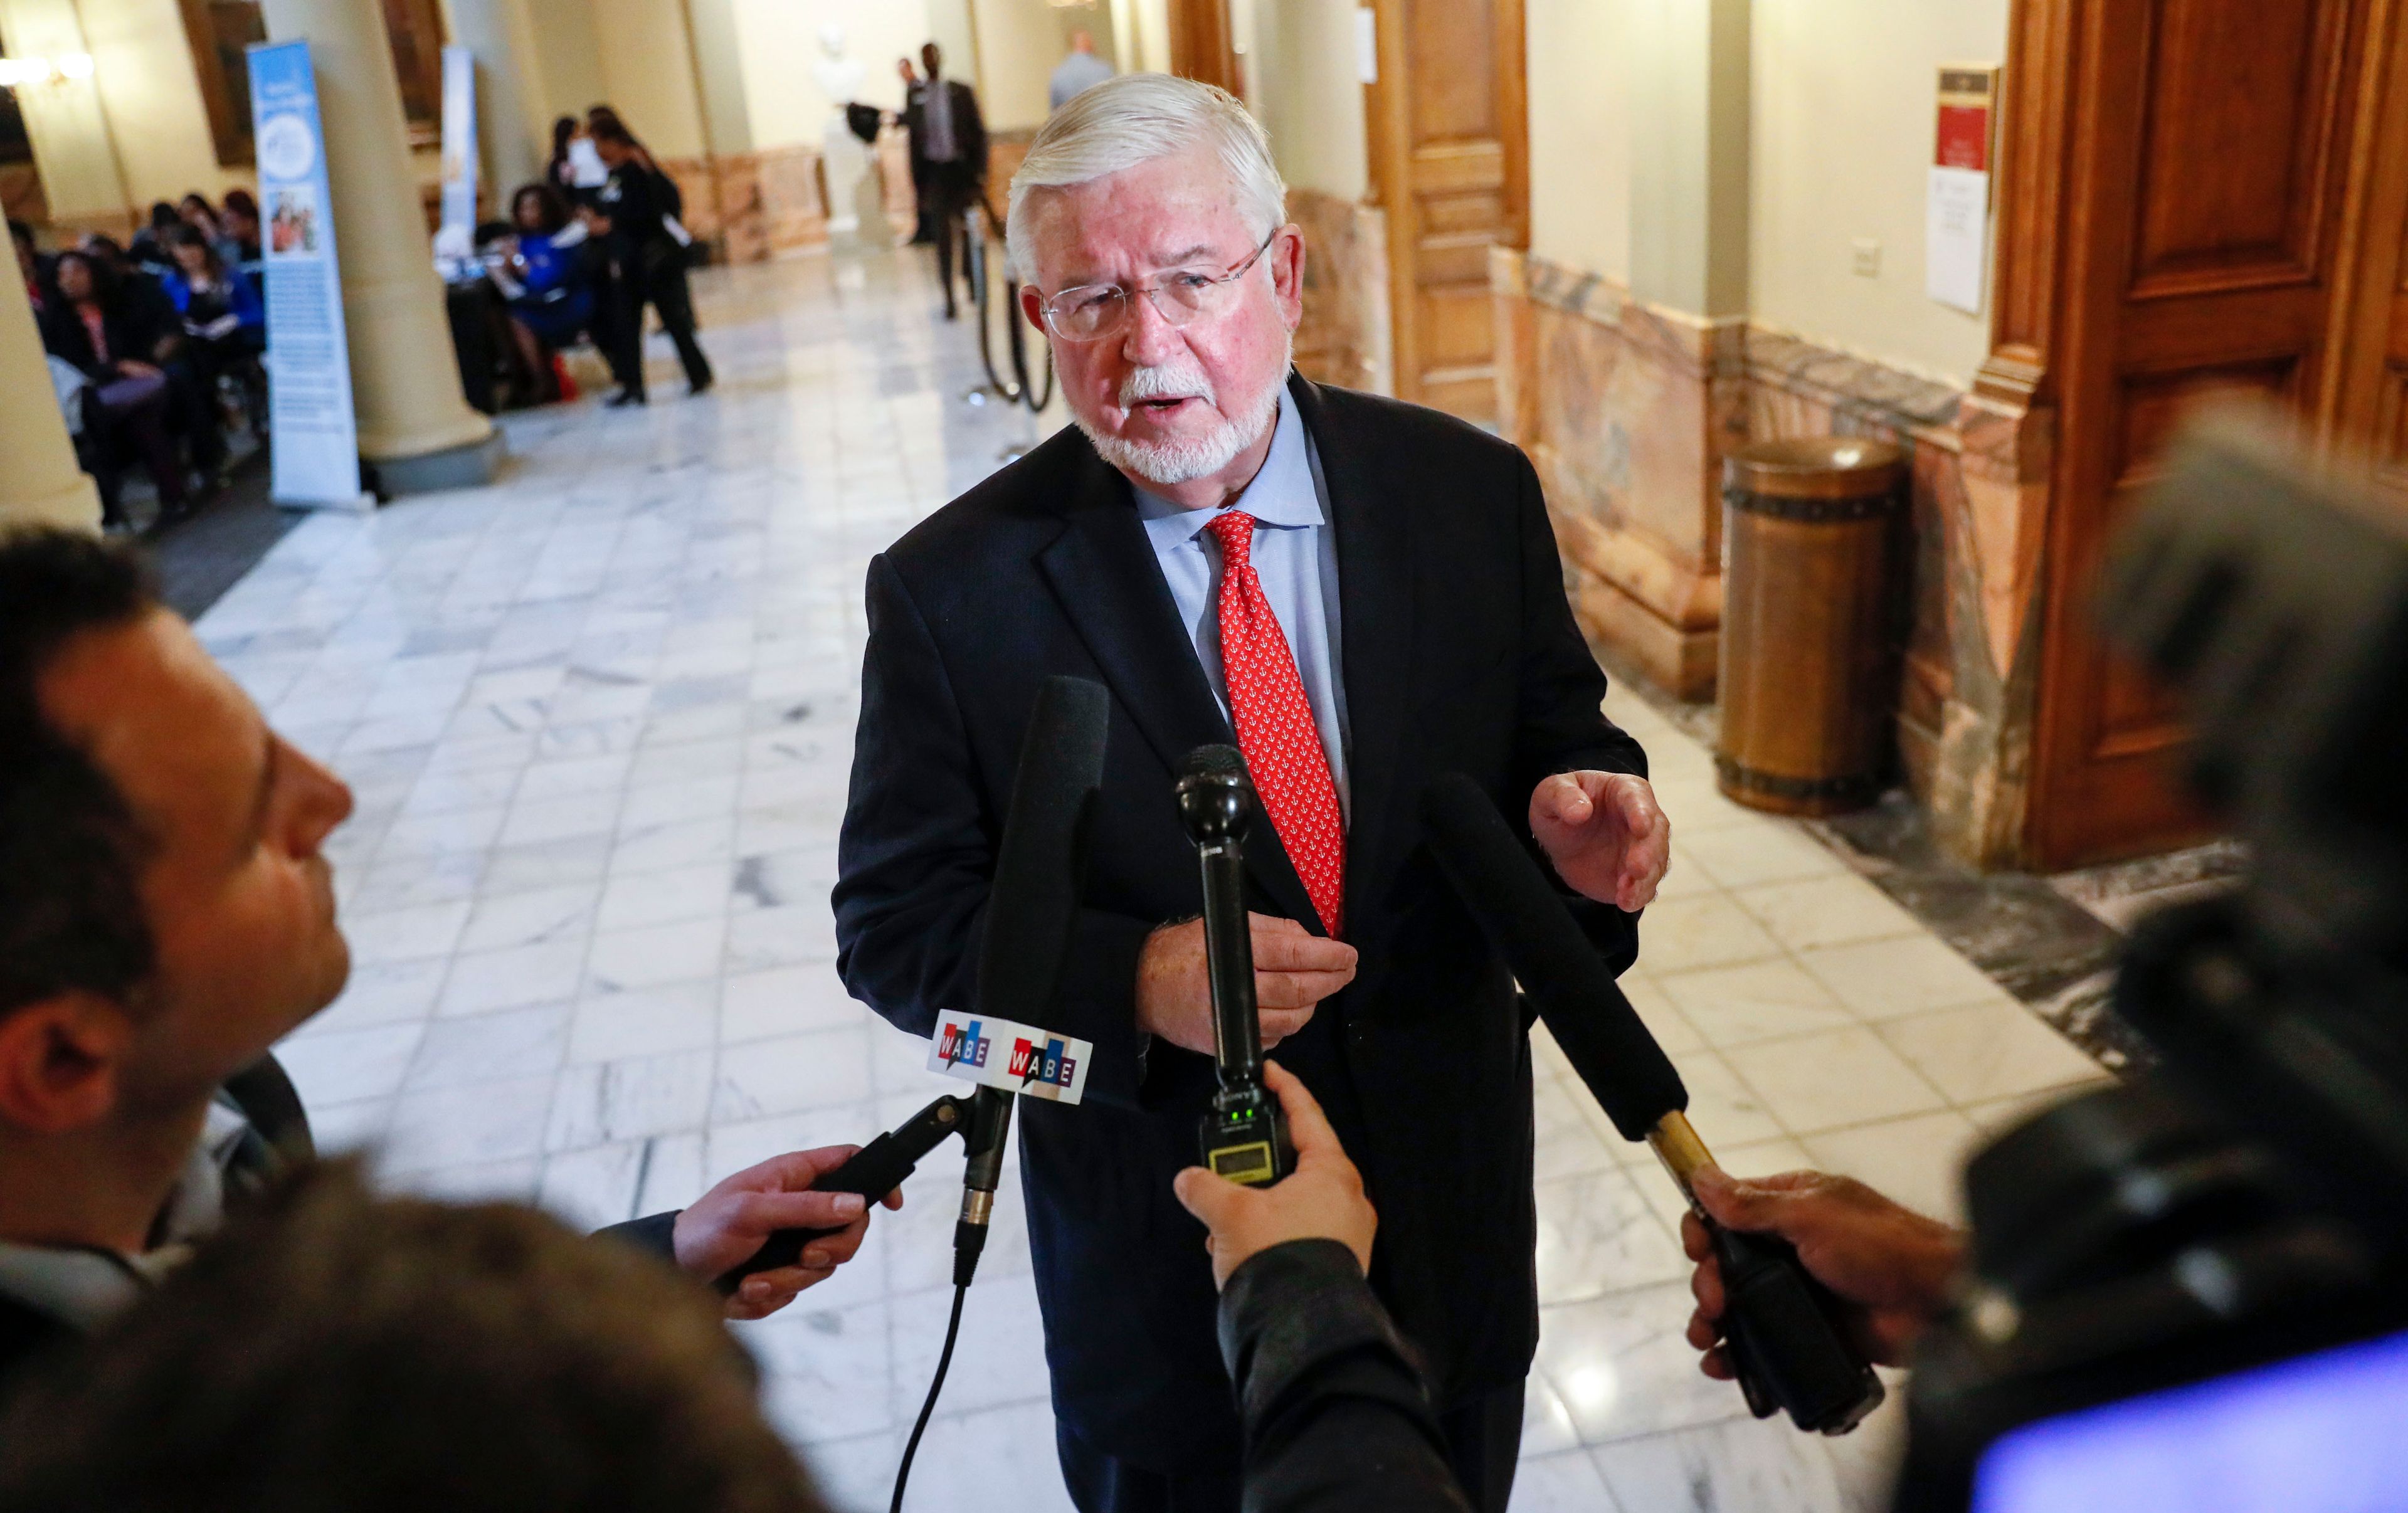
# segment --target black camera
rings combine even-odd
[[[2113,1003],[2155,1052],[2156,1065],[2126,1086],[2079,1096],[2026,1121],[1977,1155],[1964,1176],[1973,1241],[1964,1287],[1918,1349],[1897,1509],[2027,1513],[2072,1508],[2198,1508],[2300,1513],[2408,1506],[2408,536],[2340,480],[2313,471],[2270,425],[2228,410],[2193,423],[2111,556],[2101,595],[2107,630],[2182,694],[2195,738],[2191,773],[2202,798],[2251,848],[2250,874],[2234,894],[2158,913],[2134,933],[2118,973]]]

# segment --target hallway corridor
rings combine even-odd
[[[828,899],[855,718],[867,557],[1043,432],[1022,411],[962,399],[981,377],[970,329],[935,320],[935,283],[916,256],[873,250],[712,271],[695,281],[717,390],[688,402],[656,337],[651,409],[606,412],[593,401],[504,419],[512,462],[494,486],[307,520],[200,621],[201,636],[298,746],[329,760],[357,790],[358,812],[332,847],[356,971],[342,1000],[282,1048],[325,1147],[368,1147],[396,1187],[535,1199],[580,1226],[682,1205],[724,1174],[784,1149],[870,1137],[943,1090],[914,1044],[848,999],[836,977]],[[1618,688],[1609,709],[1646,744],[1676,836],[1674,864],[1627,986],[1684,1070],[1699,1132],[1741,1172],[1815,1164],[1865,1177],[1912,1205],[1948,1210],[1956,1158],[2037,1096],[2103,1074],[1805,834],[1722,801],[1705,750]],[[1541,1047],[1538,1122],[1543,1340],[1531,1387],[1517,1510],[1811,1513],[1877,1506],[1898,1402],[1862,1434],[1831,1442],[1746,1420],[1736,1390],[1703,1378],[1681,1333],[1690,1308],[1671,1189]],[[736,1327],[765,1365],[774,1415],[840,1508],[880,1509],[941,1341],[959,1158],[949,1149],[924,1165],[901,1215],[879,1217],[860,1258],[772,1320]],[[962,1346],[913,1477],[913,1507],[1065,1509],[1018,1188],[1008,1170],[996,1235],[968,1302]]]

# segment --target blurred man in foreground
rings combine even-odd
[[[44,1349],[89,1332],[148,1290],[219,1222],[230,1192],[261,1185],[280,1163],[225,1086],[338,994],[350,969],[322,843],[351,812],[351,795],[339,778],[278,736],[178,616],[160,604],[137,559],[82,535],[47,530],[0,537],[0,1377]],[[734,1318],[770,1313],[854,1253],[867,1220],[859,1196],[802,1192],[851,1147],[785,1155],[729,1178],[688,1209],[624,1227],[698,1277],[715,1277],[747,1258],[779,1227],[846,1227],[805,1252],[802,1264],[749,1277],[728,1305]]]
[[[421,1200],[371,1198],[347,1164],[313,1171],[272,1194],[72,1361],[35,1374],[0,1422],[0,1506],[19,1513],[108,1508],[115,1513],[310,1510],[314,1513],[520,1513],[573,1509],[584,1513],[822,1513],[824,1506],[759,1410],[750,1362],[699,1293],[634,1253],[584,1241],[544,1216],[509,1205],[452,1207]]]

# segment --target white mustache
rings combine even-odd
[[[1212,407],[1218,400],[1209,378],[1197,364],[1190,363],[1137,367],[1128,372],[1119,388],[1118,400],[1124,409],[1148,399],[1193,396]]]

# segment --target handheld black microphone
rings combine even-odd
[[[1847,1335],[1842,1304],[1804,1269],[1791,1246],[1774,1236],[1727,1231],[1708,1218],[1693,1197],[1692,1176],[1713,1158],[1685,1118],[1688,1098],[1681,1078],[1528,852],[1476,782],[1454,773],[1434,782],[1424,800],[1432,849],[1458,894],[1507,963],[1566,1057],[1626,1139],[1648,1141],[1713,1237],[1727,1296],[1723,1320],[1728,1353],[1752,1411],[1760,1419],[1784,1408],[1799,1428],[1833,1434],[1847,1433],[1885,1399],[1885,1388]]]
[[[1003,1020],[1040,1024],[1058,988],[1076,922],[1089,827],[1102,778],[1111,701],[1102,684],[1058,675],[1042,685],[1020,751],[980,948],[977,992],[982,1013]],[[968,1097],[943,1096],[812,1184],[815,1191],[860,1192],[874,1203],[900,1185],[924,1157],[950,1135],[961,1134],[968,1151],[963,1206],[955,1230],[954,1284],[967,1288],[982,1253],[1009,1135],[1013,1095],[994,1086],[982,1086]],[[788,1230],[773,1234],[754,1257],[719,1278],[720,1291],[731,1293],[745,1276],[795,1264],[806,1244],[834,1230]]]
[[[1175,790],[1182,820],[1197,849],[1202,884],[1203,918],[1219,1086],[1199,1131],[1202,1160],[1207,1168],[1233,1181],[1253,1185],[1275,1183],[1294,1169],[1295,1159],[1281,1106],[1265,1086],[1250,929],[1243,891],[1243,837],[1256,809],[1256,796],[1240,751],[1226,745],[1206,745],[1188,753]]]

